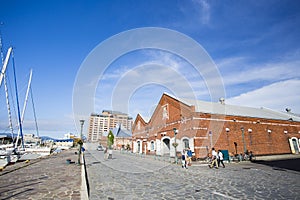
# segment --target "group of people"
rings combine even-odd
[[[193,154],[190,148],[189,147],[186,151],[184,148],[181,158],[182,164],[182,168],[183,168],[187,169],[188,167],[186,166],[191,166],[192,156]]]
[[[225,167],[224,160],[224,156],[221,150],[216,151],[214,147],[213,146],[210,161],[209,168],[214,168],[218,169],[221,164],[224,169]],[[193,154],[190,148],[186,149],[184,149],[182,153],[181,160],[182,164],[182,168],[188,169],[187,168],[192,165],[191,164]],[[251,150],[249,153],[247,150],[244,155],[242,154],[238,154],[237,153],[236,158],[237,156],[239,161],[246,160],[252,161],[254,156]],[[229,158],[232,158],[232,156],[229,156]]]
[[[235,154],[234,156],[234,153],[229,154],[230,160],[231,161],[239,161],[237,162],[244,161],[253,161],[254,155],[252,151],[249,152],[247,149],[245,153]]]
[[[215,148],[212,148],[212,152],[211,163],[209,164],[209,168],[213,168],[214,166],[217,170],[219,167],[221,163],[224,169],[225,168],[224,161],[223,163],[224,158],[223,153],[222,154],[221,150],[216,151]]]

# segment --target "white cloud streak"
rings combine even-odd
[[[256,90],[240,94],[241,95],[225,100],[229,104],[253,107],[264,107],[280,111],[284,111],[286,107],[287,108],[291,108],[293,113],[300,113],[300,106],[299,102],[300,96],[300,80],[296,79],[291,79],[293,80],[280,81],[267,86],[265,86]]]
[[[292,79],[300,77],[300,71],[298,70],[300,63],[300,59],[296,58],[284,58],[278,61],[272,61],[265,63],[251,64],[247,58],[239,57],[234,58],[230,58],[222,60],[217,62],[217,66],[221,69],[223,75],[223,79],[226,86],[234,85],[244,83],[263,81],[276,82],[282,80]]]
[[[193,2],[196,6],[196,10],[197,8],[198,7],[200,11],[199,13],[201,22],[203,23],[201,24],[209,24],[210,20],[210,7],[209,3],[205,0],[193,0]]]

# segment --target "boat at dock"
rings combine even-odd
[[[18,161],[20,157],[20,154],[16,152],[14,146],[13,148],[13,144],[9,144],[11,145],[0,145],[0,167],[4,167],[10,164],[14,163]]]
[[[0,89],[3,83],[5,91],[5,97],[9,123],[4,132],[0,138],[0,167],[5,167],[6,165],[14,163],[20,160],[29,160],[38,158],[50,155],[51,151],[51,147],[41,146],[41,140],[39,137],[37,122],[33,98],[31,85],[32,75],[32,70],[30,70],[29,79],[26,92],[22,110],[20,109],[19,98],[19,94],[17,84],[15,65],[14,56],[12,47],[8,48],[7,53],[5,59],[4,59],[2,51],[2,45],[1,34],[0,37],[0,43],[2,66],[0,73]],[[37,137],[34,137],[34,134],[23,134],[23,128],[24,118],[28,100],[30,96],[34,115]],[[9,79],[8,75],[13,75],[14,84],[9,86]],[[29,141],[27,144],[24,139],[24,135],[29,135]],[[15,112],[15,122],[10,108],[13,107]],[[32,142],[31,138],[36,140],[36,142]],[[13,92],[15,93],[15,97],[12,97]],[[10,130],[10,133],[6,133],[7,130]],[[10,62],[13,67],[10,68]],[[7,73],[8,71],[12,71],[12,73]],[[17,134],[16,132],[15,128],[17,129]]]

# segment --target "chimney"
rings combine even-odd
[[[225,105],[225,100],[222,96],[219,100],[219,102],[223,105]]]
[[[291,111],[291,109],[290,108],[286,108],[286,112],[290,113]]]

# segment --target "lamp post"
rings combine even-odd
[[[212,131],[209,131],[210,141],[210,148],[214,147],[213,146],[212,137]]]
[[[230,129],[229,128],[225,128],[226,132],[227,139],[228,149],[230,149],[229,135]]]
[[[178,132],[179,131],[175,128],[173,128],[174,134],[174,140],[175,154],[175,163],[177,164],[178,163],[177,158],[177,149],[176,136]]]
[[[242,134],[242,138],[243,142],[244,154],[246,151],[246,146],[244,136],[244,127],[241,127]]]
[[[248,129],[249,137],[250,141],[250,145],[252,145],[252,137],[251,132],[252,134],[252,129]]]
[[[79,148],[78,159],[78,163],[80,166],[81,162],[80,164],[81,151],[83,143],[82,139],[82,135],[83,127],[85,120],[80,120],[81,129],[80,134]]]

